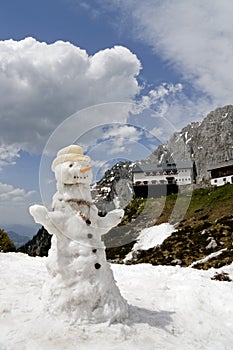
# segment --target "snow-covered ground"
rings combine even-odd
[[[154,266],[148,264],[132,265],[112,265],[116,281],[123,295],[131,306],[129,319],[122,324],[109,324],[83,325],[71,324],[62,315],[54,319],[44,312],[41,295],[43,283],[47,276],[47,271],[45,267],[45,258],[32,258],[26,255],[13,253],[0,254],[0,350],[72,350],[120,350],[124,349],[135,350],[208,350],[232,350],[233,346],[233,282],[223,282],[210,280],[217,270],[200,271],[189,268]],[[233,280],[233,265],[220,269],[229,273]]]
[[[134,252],[138,251],[139,250],[147,250],[153,247],[155,247],[162,244],[165,239],[169,237],[172,233],[173,232],[177,231],[174,226],[168,223],[162,223],[162,224],[149,227],[142,230],[139,235],[136,242],[133,247],[131,251],[127,254],[124,260],[125,262],[132,259]]]

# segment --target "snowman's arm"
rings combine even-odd
[[[122,209],[116,209],[111,211],[104,217],[99,217],[98,220],[98,226],[100,229],[104,229],[105,232],[118,225],[121,221],[124,215],[124,210]]]
[[[39,205],[32,205],[34,206],[30,206],[29,211],[30,213],[33,217],[35,221],[35,222],[40,224],[51,234],[53,234],[57,232],[58,230],[57,226],[54,222],[51,217],[50,217],[52,213],[49,212],[46,207]]]

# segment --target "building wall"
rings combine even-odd
[[[222,186],[228,183],[233,184],[233,174],[229,176],[225,176],[216,178],[212,178],[211,181],[211,185],[216,186]]]
[[[171,182],[173,177],[175,179],[172,181],[178,185],[183,185],[192,184],[193,182],[193,173],[192,169],[178,169],[177,173],[175,174],[173,173],[156,175],[156,174],[152,175],[148,175],[143,172],[138,172],[133,174],[133,183],[135,184],[138,182],[146,184],[164,184],[168,183],[168,178],[172,179],[170,180]]]
[[[168,185],[166,184],[162,184],[160,185],[145,185],[133,186],[134,190],[135,196],[141,198],[159,198],[163,196],[166,196],[173,193],[178,193],[178,186],[175,184]]]

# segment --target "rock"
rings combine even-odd
[[[210,249],[214,249],[218,246],[214,238],[212,237],[210,237],[206,240],[209,241],[210,241],[208,245],[207,245],[205,249],[209,250]]]
[[[195,160],[197,171],[197,179],[199,183],[209,179],[209,175],[207,171],[210,167],[227,160],[233,159],[233,105],[229,105],[210,112],[202,122],[196,122],[189,124],[180,131],[173,134],[167,144],[159,146],[146,161],[149,162],[167,161],[188,160],[192,159]]]
[[[177,265],[181,265],[182,263],[183,262],[179,259],[175,259],[171,261],[171,265],[175,265],[173,266]]]

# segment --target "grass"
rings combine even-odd
[[[121,227],[114,229],[114,236],[117,242],[113,251],[110,245],[106,252],[113,260],[115,255],[120,261],[130,250],[132,245],[129,243],[136,240],[137,236],[141,230],[146,227],[167,222],[175,224],[178,231],[174,233],[159,247],[139,252],[138,256],[134,263],[142,262],[151,263],[155,265],[161,264],[166,265],[174,264],[178,263],[182,266],[188,266],[193,262],[201,259],[207,256],[213,252],[225,249],[222,254],[204,263],[195,265],[195,267],[204,269],[212,267],[220,267],[229,264],[233,261],[233,251],[232,247],[233,235],[233,185],[226,185],[218,188],[213,187],[196,189],[192,192],[187,190],[181,193],[155,199],[142,199],[134,198],[125,210],[126,214]],[[208,245],[212,238],[215,243],[210,249]],[[127,244],[120,244],[121,241],[124,242],[125,234],[127,237]]]

